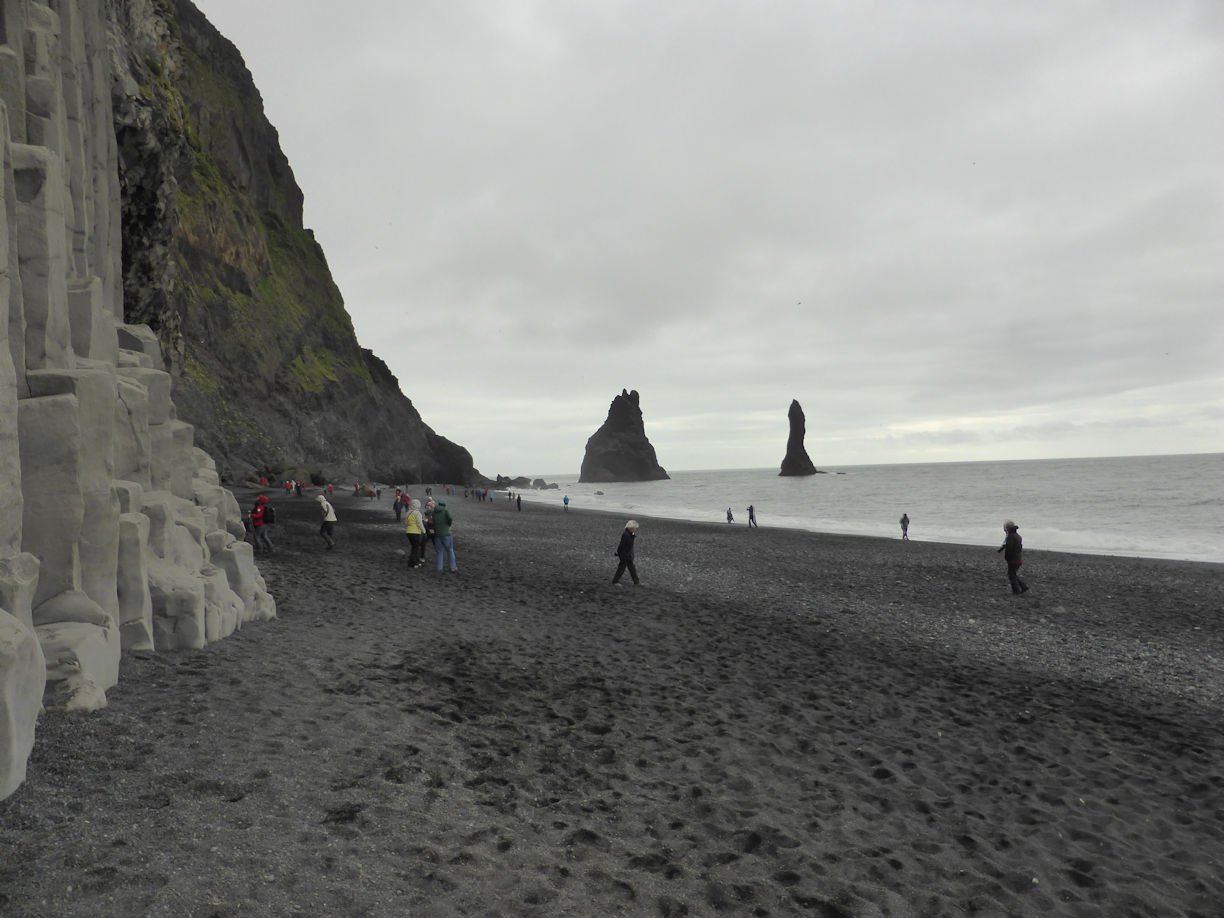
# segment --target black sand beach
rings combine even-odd
[[[280,615],[197,652],[131,654],[103,712],[42,717],[27,782],[0,806],[0,916],[86,916],[821,916],[1218,916],[1224,913],[1224,567],[1027,551],[1028,597],[1013,598],[995,549],[640,519],[638,561],[643,587],[610,585],[622,517],[452,497],[459,574],[405,569],[406,542],[389,506],[338,495],[339,546],[324,552],[314,499],[277,497],[276,555],[259,560]]]

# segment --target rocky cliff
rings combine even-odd
[[[410,482],[441,481],[469,484],[479,480],[468,451],[433,432],[424,422],[383,361],[360,346],[320,246],[302,223],[302,195],[241,55],[188,0],[126,0],[111,7],[114,133],[117,137],[122,217],[124,311],[128,321],[148,325],[157,335],[173,384],[173,396],[180,417],[195,426],[197,443],[216,459],[224,477],[239,480],[255,469],[282,476]]]
[[[654,449],[646,436],[638,391],[624,391],[612,401],[606,421],[588,440],[579,478],[581,482],[645,481],[668,479],[668,474],[658,463]]]
[[[809,456],[804,445],[805,433],[805,415],[797,400],[793,400],[788,410],[789,432],[786,453],[781,465],[780,476],[803,476],[816,474],[818,471]]]
[[[468,452],[436,435],[422,421],[383,363],[359,346],[322,254],[301,221],[301,196],[241,59],[187,0],[0,0],[0,459],[0,799],[21,784],[43,704],[84,711],[104,705],[124,651],[201,647],[277,611],[247,543],[239,505],[221,480],[252,471],[313,470],[317,476],[466,483],[476,475]]]

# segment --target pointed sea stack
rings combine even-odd
[[[781,465],[780,476],[803,476],[816,474],[817,470],[804,448],[805,428],[805,415],[797,400],[792,400],[788,413],[790,428],[786,454]]]
[[[657,461],[655,451],[646,436],[638,391],[624,391],[612,401],[606,421],[587,442],[585,455],[580,470],[579,482],[621,482],[663,480],[670,477]]]

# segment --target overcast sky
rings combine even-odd
[[[594,0],[194,0],[244,55],[305,196],[305,220],[323,247],[362,344],[382,357],[432,429],[468,448],[485,475],[576,474],[586,445],[622,388],[639,389],[648,436],[667,470],[778,467],[786,450],[788,404],[798,398],[807,416],[807,449],[816,465],[1224,451],[1224,4],[1213,0],[998,0],[781,0],[777,2]]]

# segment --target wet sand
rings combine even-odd
[[[280,614],[201,651],[130,654],[106,709],[91,715],[44,714],[26,784],[0,805],[0,916],[669,916],[1219,915],[1224,901],[1224,566],[1026,551],[1027,597],[1012,597],[995,549],[637,518],[640,587],[610,585],[622,517],[453,498],[458,574],[406,569],[406,542],[385,493],[380,504],[337,494],[339,546],[324,551],[314,499],[277,497],[276,554],[259,559]]]

